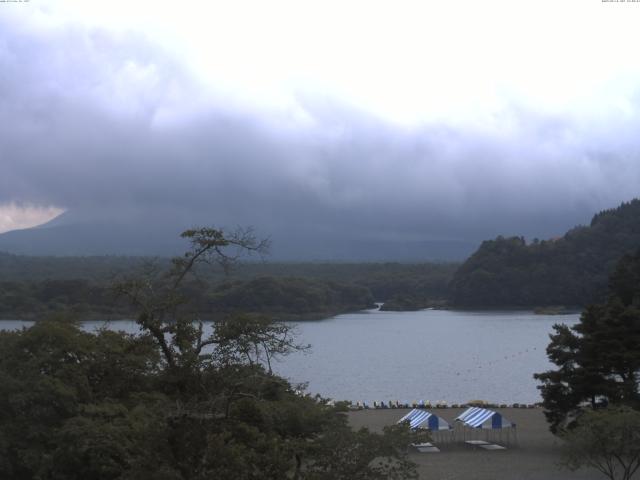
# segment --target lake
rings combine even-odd
[[[413,312],[385,312],[369,310],[361,312],[341,315],[320,321],[294,323],[300,343],[313,345],[310,352],[291,355],[274,364],[274,370],[294,382],[309,382],[308,391],[332,398],[367,402],[397,400],[403,402],[420,401],[457,403],[478,399],[501,403],[533,403],[541,400],[532,374],[551,368],[545,353],[553,323],[575,324],[579,318],[578,314],[558,316],[536,315],[529,311],[487,312],[428,310]],[[139,330],[133,321],[110,322],[111,328],[134,332]],[[19,328],[31,323],[15,321],[0,321],[0,329]],[[103,322],[85,322],[84,329],[91,330],[100,327]]]

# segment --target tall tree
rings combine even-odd
[[[215,229],[193,229],[184,234],[193,244],[186,256],[175,259],[169,272],[149,268],[147,275],[122,281],[116,288],[137,306],[142,334],[132,335],[104,330],[95,334],[82,331],[77,324],[65,321],[44,321],[20,332],[0,332],[0,478],[25,479],[135,479],[202,480],[210,478],[241,480],[278,479],[416,478],[416,470],[407,455],[407,444],[424,439],[410,432],[406,426],[394,426],[382,435],[349,428],[344,405],[333,406],[321,398],[307,395],[270,371],[272,357],[300,349],[287,326],[259,317],[233,317],[207,328],[199,320],[183,284],[200,264],[214,262],[226,268],[241,251],[261,251],[264,245],[245,231],[230,235]]]
[[[562,453],[564,464],[573,470],[586,466],[596,469],[611,480],[630,480],[640,467],[640,412],[627,407],[588,411],[580,415],[577,426],[563,434],[564,443],[562,449]]]
[[[547,352],[550,359],[558,368],[534,376],[543,383],[540,387],[547,416],[555,433],[579,413],[581,405],[587,403],[594,407],[601,403],[615,403],[636,408],[640,407],[640,394],[638,386],[640,371],[640,288],[640,251],[634,255],[626,255],[620,261],[610,280],[610,294],[606,303],[588,306],[581,316],[579,323],[572,327],[556,324]]]

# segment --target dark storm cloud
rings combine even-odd
[[[308,120],[298,124],[283,115],[251,112],[209,92],[180,63],[142,36],[75,27],[35,29],[24,23],[0,20],[0,203],[12,201],[61,206],[70,210],[124,216],[137,211],[163,211],[192,222],[212,218],[217,224],[251,224],[270,231],[300,230],[320,235],[340,235],[380,240],[479,239],[503,233],[545,237],[558,234],[577,223],[588,221],[593,212],[637,195],[640,174],[637,103],[626,117],[603,122],[566,117],[552,118],[516,108],[505,109],[490,125],[430,124],[412,128],[396,126],[320,96],[299,96],[298,103]]]

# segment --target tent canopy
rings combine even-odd
[[[425,410],[413,409],[396,423],[400,423],[408,421],[411,429],[427,429],[431,431],[449,430],[453,429],[447,421],[430,412]]]
[[[512,428],[516,426],[515,424],[507,420],[499,413],[491,410],[478,407],[471,407],[456,418],[456,421],[461,421],[466,426],[471,428],[492,429]]]

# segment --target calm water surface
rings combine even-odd
[[[275,364],[273,369],[295,383],[308,381],[308,391],[332,398],[367,402],[397,400],[407,402],[420,400],[458,402],[479,399],[508,403],[519,402],[535,402],[540,400],[532,374],[550,368],[545,351],[553,323],[575,324],[580,315],[553,316],[537,315],[530,312],[484,312],[423,310],[418,312],[382,312],[374,310],[342,315],[317,322],[304,322],[295,324],[300,343],[311,343],[311,352],[291,355]],[[109,323],[111,328],[133,332],[139,331],[137,325],[129,320]],[[29,322],[1,321],[0,329],[11,329],[29,326]],[[93,330],[102,326],[104,322],[85,322],[84,329]]]
[[[277,366],[278,373],[295,381],[308,381],[310,391],[336,398],[357,401],[390,400],[409,401],[420,400],[458,402],[479,399],[509,403],[535,402],[541,400],[532,374],[551,368],[545,352],[554,323],[575,324],[580,315],[553,316],[537,315],[530,312],[471,312],[427,310],[416,312],[381,312],[377,310],[339,316],[316,323],[300,323],[297,327],[301,341],[312,343],[312,352],[306,355],[297,354],[286,359]]]

